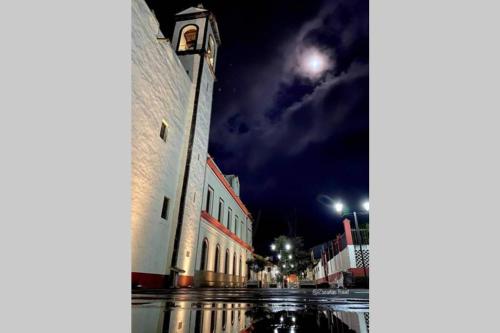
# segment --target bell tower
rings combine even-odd
[[[185,130],[187,140],[184,144],[186,156],[184,170],[180,180],[181,187],[180,192],[178,222],[175,231],[170,269],[172,273],[178,273],[177,285],[182,286],[193,285],[200,218],[203,198],[203,189],[207,155],[212,103],[213,87],[215,80],[215,70],[217,54],[217,50],[221,42],[217,25],[214,15],[202,6],[198,5],[177,13],[175,17],[175,25],[172,38],[172,45],[177,55],[192,83],[191,87],[192,105],[189,112]]]
[[[205,9],[201,4],[196,7],[191,7],[176,14],[175,21],[176,21],[172,38],[172,44],[178,56],[192,80],[196,80],[196,73],[198,68],[200,56],[205,56],[208,65],[213,75],[215,72],[215,64],[217,49],[220,44],[220,38],[216,21],[212,13]]]

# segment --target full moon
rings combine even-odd
[[[311,79],[315,79],[321,76],[322,73],[330,67],[329,57],[318,50],[313,48],[307,50],[300,56],[299,63],[299,68],[300,74],[307,77]]]

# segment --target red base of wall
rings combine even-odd
[[[165,288],[167,277],[166,275],[148,273],[132,272],[132,285],[135,286],[141,285],[141,288],[149,289],[160,289]]]
[[[167,285],[169,276],[165,275],[157,274],[136,272],[132,272],[132,285],[136,286],[140,285],[141,288],[146,289],[162,289],[172,287]],[[194,276],[179,276],[177,283],[179,287],[192,287],[194,284]]]
[[[333,274],[328,275],[328,279],[327,279],[323,277],[315,280],[316,284],[327,283],[336,283],[339,278],[340,280],[341,274],[342,273],[338,272]],[[351,268],[347,270],[352,273],[353,277],[364,277],[364,269],[362,268]],[[369,276],[369,267],[367,267],[366,270],[367,276]]]
[[[195,277],[191,276],[182,275],[178,277],[178,286],[181,287],[190,287],[194,286],[194,278]]]

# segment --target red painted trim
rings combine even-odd
[[[353,268],[347,269],[354,275],[352,276],[359,277],[364,277],[364,271],[362,267],[357,267],[359,268]],[[369,267],[366,267],[366,271],[368,277],[369,275]]]
[[[147,273],[137,272],[132,272],[132,284],[135,286],[140,284],[142,288],[149,289],[160,289],[165,288],[165,284],[167,275]]]
[[[217,177],[225,187],[230,194],[243,211],[247,216],[251,217],[250,213],[239,197],[236,194],[233,189],[215,163],[211,157],[207,157],[207,163],[209,167],[210,167]]]
[[[353,245],[352,233],[351,231],[350,220],[346,218],[343,221],[344,228],[346,237],[346,241],[347,245]]]
[[[250,251],[253,252],[254,250],[251,246],[242,240],[237,236],[216,219],[209,214],[205,211],[201,211],[201,218],[202,218],[215,227],[221,231],[232,239],[239,244]]]
[[[184,275],[180,275],[179,277],[178,275],[178,279],[177,283],[179,287],[190,287],[194,285],[194,277],[192,276]]]

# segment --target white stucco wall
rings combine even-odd
[[[132,7],[132,172],[131,222],[132,236],[132,271],[162,274],[167,274],[170,266],[171,247],[178,216],[179,182],[182,177],[185,160],[183,153],[186,137],[185,130],[192,102],[191,80],[168,41],[158,39],[159,26],[155,18],[143,0],[132,0]],[[167,221],[161,218],[161,213],[164,195],[170,199]],[[166,143],[159,137],[162,120],[168,123],[168,134]]]

